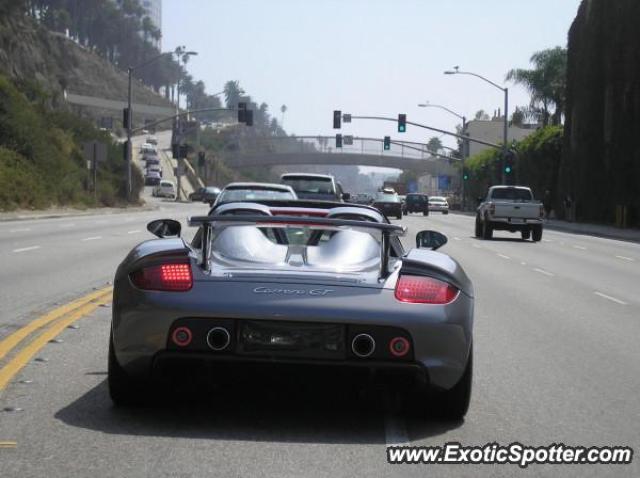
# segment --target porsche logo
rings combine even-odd
[[[294,296],[298,295],[300,296],[304,295],[313,296],[325,296],[335,291],[328,289],[289,289],[275,288],[261,287],[257,287],[253,289],[253,293],[260,294],[268,294],[285,295]]]

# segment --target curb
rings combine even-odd
[[[99,208],[82,211],[80,210],[67,213],[62,212],[54,213],[47,213],[28,215],[18,215],[14,217],[9,217],[3,218],[0,214],[0,222],[14,222],[30,220],[36,220],[49,219],[64,218],[88,216],[102,214],[106,215],[125,214],[123,213],[153,211],[158,209],[158,207],[151,206],[124,208],[104,210]]]

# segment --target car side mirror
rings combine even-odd
[[[159,238],[180,237],[181,229],[181,225],[178,221],[170,219],[160,219],[149,222],[147,226],[147,230]]]
[[[419,248],[424,248],[434,250],[436,250],[446,244],[448,240],[446,236],[436,231],[428,230],[424,230],[419,232],[416,236],[416,246]]]
[[[350,193],[343,193],[342,195],[342,199],[346,201],[348,201],[352,198],[351,197]]]

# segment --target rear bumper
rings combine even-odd
[[[529,218],[522,219],[518,218],[498,217],[490,217],[489,220],[493,229],[498,230],[504,230],[513,232],[517,231],[528,230],[533,226],[542,226],[543,222],[542,218],[537,218],[533,219]]]

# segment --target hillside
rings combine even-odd
[[[0,72],[19,83],[37,83],[50,97],[50,105],[58,108],[66,106],[62,95],[64,89],[71,93],[99,97],[107,99],[125,101],[127,96],[127,75],[92,52],[80,46],[63,35],[50,32],[27,17],[19,15],[0,16]],[[170,103],[147,88],[136,82],[134,93],[137,102],[158,106],[171,107]]]

